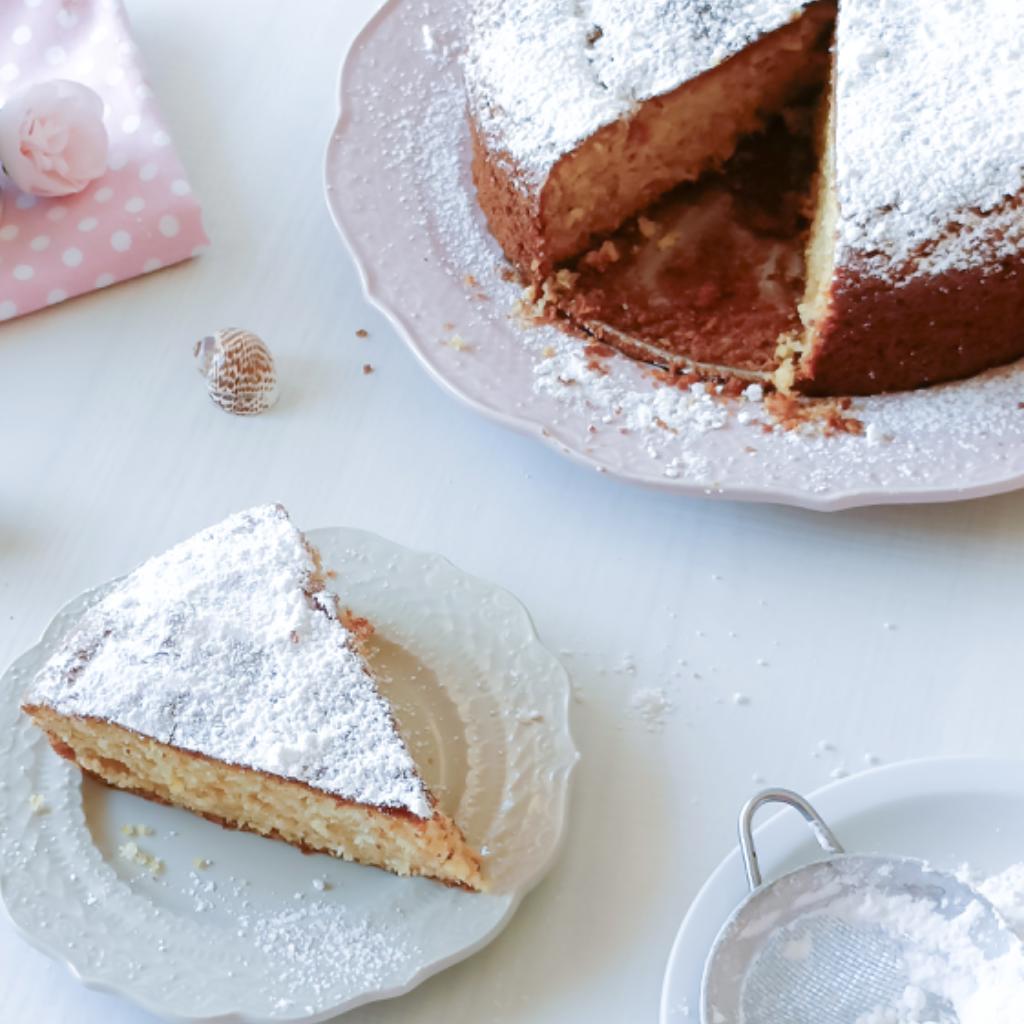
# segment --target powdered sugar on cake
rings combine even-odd
[[[805,5],[793,0],[723,0],[711,6],[703,0],[662,0],[647,3],[625,0],[489,0],[474,11],[473,37],[466,59],[466,78],[477,121],[509,155],[525,182],[539,183],[557,160],[598,129],[630,113],[638,103],[661,94],[719,64],[761,36],[791,21]]]
[[[839,204],[840,265],[854,259],[874,275],[886,278],[972,267],[1019,255],[1024,246],[1024,213],[1010,200],[1024,190],[1024,3],[1009,0],[841,0],[837,31],[836,173]],[[944,224],[951,228],[935,241]]]
[[[291,779],[351,801],[406,810],[424,819],[432,815],[431,801],[384,701],[353,644],[354,637],[335,616],[335,596],[324,589],[307,596],[315,566],[305,543],[280,506],[268,505],[239,513],[150,560],[118,584],[84,615],[76,631],[36,677],[26,701],[51,707],[63,714],[100,718],[176,747]]]

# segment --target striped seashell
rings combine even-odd
[[[194,352],[199,371],[206,379],[209,393],[214,402],[227,412],[237,415],[254,415],[267,411],[277,401],[279,390],[273,357],[264,342],[255,334],[239,328],[224,328],[196,342]]]

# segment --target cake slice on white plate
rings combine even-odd
[[[319,555],[277,504],[237,513],[143,564],[92,606],[32,682],[22,707],[46,733],[54,749],[106,784],[187,809],[227,826],[284,840],[309,852],[323,852],[404,875],[420,875],[472,890],[484,889],[480,859],[425,785],[360,649],[372,626],[339,607],[337,598],[327,587]]]

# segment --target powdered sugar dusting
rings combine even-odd
[[[995,906],[1010,926],[1024,936],[1024,863],[1015,863],[1001,872],[982,881],[977,886],[978,890]]]
[[[768,486],[786,475],[788,466],[802,466],[804,486],[813,493],[824,494],[859,481],[870,486],[892,474],[897,485],[911,485],[948,466],[949,444],[971,459],[994,447],[1009,446],[1024,428],[1024,411],[1017,407],[1024,390],[1019,366],[992,371],[967,381],[910,393],[855,399],[843,414],[863,424],[862,434],[829,434],[813,421],[792,429],[781,426],[765,406],[760,385],[750,385],[737,399],[724,399],[720,386],[700,382],[679,387],[665,384],[625,357],[616,355],[596,366],[579,341],[549,328],[535,328],[523,337],[538,355],[534,367],[536,393],[550,397],[586,421],[589,444],[596,446],[604,435],[635,437],[640,456],[665,480],[692,480],[713,491],[738,472],[749,482],[761,477]],[[714,435],[738,438],[724,455]]]
[[[673,701],[663,688],[651,687],[644,687],[635,691],[630,698],[630,706],[633,712],[641,719],[648,731],[659,731],[664,725],[667,718],[674,709]]]
[[[762,35],[789,22],[805,6],[793,0],[724,0],[711,7],[701,0],[662,0],[644,3],[629,0],[490,0],[474,9],[474,36],[466,62],[466,75],[477,120],[505,149],[522,175],[533,182],[541,181],[555,161],[599,128],[631,112],[639,102],[664,93],[729,58]]]
[[[432,814],[429,795],[349,633],[335,615],[335,596],[324,589],[307,596],[315,566],[300,534],[280,506],[268,505],[237,514],[150,560],[128,576],[84,615],[77,629],[37,676],[26,699],[66,714],[98,717],[180,748],[299,781],[326,792],[357,802],[404,809],[424,819]]]
[[[372,991],[398,972],[409,971],[420,951],[394,928],[351,915],[337,901],[315,900],[271,913],[240,915],[236,934],[277,965],[280,995],[276,1009],[282,1011],[302,1009],[296,998],[297,994],[313,992],[319,1001],[333,991]],[[332,972],[325,974],[322,964],[326,960],[332,964]]]
[[[837,32],[836,173],[840,213],[841,262],[855,258],[883,277],[968,267],[1024,252],[1024,220],[1018,205],[1010,202],[1024,187],[1024,6],[1018,0],[841,0]],[[936,242],[936,233],[947,225],[952,229]],[[908,268],[907,263],[920,254],[924,257]]]
[[[1004,953],[993,956],[977,939],[978,924],[985,912],[982,902],[973,901],[958,915],[952,918],[936,910],[931,901],[908,894],[884,895],[874,889],[838,900],[828,908],[829,913],[852,922],[856,927],[875,926],[906,945],[907,986],[895,1000],[858,1017],[855,1024],[994,1024],[1015,1019],[1024,1000],[1024,950],[1016,939]]]

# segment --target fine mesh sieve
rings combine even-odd
[[[759,794],[744,807],[740,817],[740,843],[751,893],[721,929],[708,957],[702,982],[701,1024],[851,1024],[902,1019],[880,1015],[879,1008],[895,1005],[908,988],[907,943],[869,919],[861,921],[831,911],[847,896],[858,898],[873,891],[882,898],[910,896],[924,908],[952,920],[976,902],[970,937],[988,959],[1004,954],[1016,940],[990,903],[968,885],[915,859],[847,854],[827,825],[808,802],[792,791],[773,789]],[[753,817],[762,806],[774,803],[788,804],[803,815],[827,857],[764,884],[752,833]],[[947,1002],[932,995],[914,1007],[914,1019],[957,1024],[957,1015]]]

